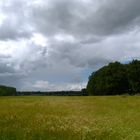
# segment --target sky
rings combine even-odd
[[[3,85],[13,86],[17,88],[17,90],[45,91],[66,90],[79,90],[86,87],[89,75],[94,71],[107,64],[114,61],[127,62],[133,59],[140,59],[140,0],[124,0],[126,1],[118,0],[29,0],[0,0],[0,84]]]

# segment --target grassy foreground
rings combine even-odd
[[[136,96],[131,97],[129,96],[102,97],[60,97],[38,96],[31,96],[29,97],[0,97],[0,140],[95,140],[93,139],[100,140],[140,140],[140,97]]]

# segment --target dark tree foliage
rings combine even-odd
[[[107,66],[102,67],[102,68],[95,72],[90,75],[89,80],[87,86],[87,93],[91,95],[118,95],[126,93],[133,94],[140,93],[140,61],[136,60],[134,60],[128,64],[122,64],[118,62],[111,63]]]
[[[89,96],[88,95],[86,88],[83,88],[81,91],[81,95],[85,96]]]
[[[17,92],[17,95],[20,95],[18,96],[23,95],[24,96],[25,95],[34,96],[38,95],[45,96],[87,96],[86,90],[84,89],[80,90],[82,91],[47,91],[49,92],[45,91],[47,92],[35,91],[26,91],[22,92],[24,91]]]
[[[121,64],[118,62],[113,62],[115,63],[111,63],[107,66],[105,66],[94,73],[89,77],[89,81],[87,87],[87,91],[89,94],[100,95],[111,95],[122,94],[126,92],[127,92],[129,84],[128,82],[126,70],[123,64]]]
[[[128,70],[127,74],[128,72],[129,85],[129,89],[132,94],[139,93],[140,91],[140,61],[136,60],[134,60],[128,65],[127,72]]]
[[[16,88],[4,86],[0,85],[0,96],[11,96],[16,95]]]

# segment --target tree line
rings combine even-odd
[[[37,96],[35,95],[45,96],[87,96],[87,93],[83,90],[79,91],[43,91],[45,92],[39,91],[21,91],[17,92],[17,95],[20,96],[20,95],[25,96],[29,96],[27,95],[32,96]]]
[[[116,62],[110,63],[108,65],[101,68],[95,72],[94,72],[90,75],[86,90],[89,95],[119,95],[127,93],[132,95],[135,94],[140,93],[140,61],[138,60],[133,60],[133,61],[127,64],[121,64],[120,62]]]
[[[17,93],[16,88],[12,87],[4,86],[5,85],[0,85],[0,96],[12,96],[17,95]]]
[[[104,66],[98,70],[92,73],[89,77],[88,83],[86,89],[82,89],[81,91],[57,91],[45,92],[35,91],[37,92],[31,91],[25,91],[27,92],[19,91],[21,92],[15,90],[17,89],[13,87],[9,87],[0,85],[0,95],[3,96],[9,96],[18,95],[16,96],[25,95],[47,95],[52,96],[50,95],[57,96],[78,96],[97,95],[121,95],[126,93],[132,95],[136,95],[134,94],[140,93],[140,61],[138,60],[133,60],[133,61],[127,64],[122,64],[119,62],[114,62],[107,64],[109,65]]]
[[[0,96],[87,96],[87,92],[86,94],[85,89],[83,89],[80,91],[43,91],[45,92],[39,91],[16,91],[16,88],[12,87],[11,87],[0,85]]]

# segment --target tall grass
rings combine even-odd
[[[131,97],[130,96],[100,97],[60,97],[38,96],[31,96],[27,97],[0,97],[0,140],[95,140],[140,140],[140,97],[135,96]]]

